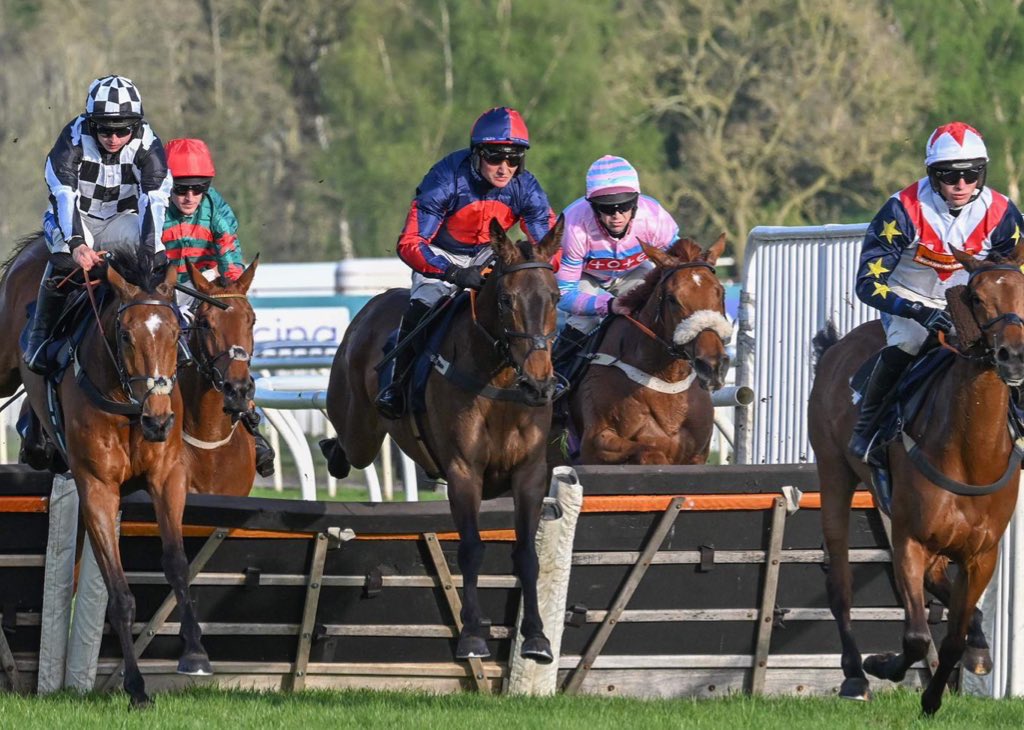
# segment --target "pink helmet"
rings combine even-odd
[[[641,193],[638,175],[634,167],[624,158],[609,155],[605,155],[591,165],[586,176],[586,198],[591,201],[599,198],[606,202],[622,202],[636,197]],[[622,200],[611,200],[612,196]]]

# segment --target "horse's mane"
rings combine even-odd
[[[0,282],[6,278],[11,267],[15,261],[22,253],[27,248],[38,239],[43,236],[43,231],[40,230],[23,237],[16,241],[9,256],[0,265]]]
[[[621,303],[635,311],[641,307],[649,298],[661,279],[661,270],[656,267],[647,273],[643,282],[637,287],[620,298]],[[678,264],[699,260],[703,253],[701,247],[691,239],[679,239],[667,250],[667,254],[675,259]]]
[[[120,249],[110,252],[108,261],[127,282],[140,288],[148,294],[154,293],[155,289],[164,279],[164,269],[153,271],[152,257],[144,254],[125,251]]]

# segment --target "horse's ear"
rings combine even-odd
[[[702,255],[703,260],[714,266],[719,258],[725,250],[726,242],[726,233],[722,232],[718,238]]]
[[[192,262],[192,261],[186,258],[185,263],[186,269],[190,279],[193,288],[202,293],[208,294],[212,288],[212,284]],[[172,264],[168,268],[174,268]]]
[[[113,266],[107,265],[106,279],[113,288],[121,301],[128,301],[138,296],[140,291],[138,287],[125,280]]]
[[[560,249],[563,237],[564,227],[564,216],[560,214],[554,225],[536,246],[538,257],[543,260],[548,260]]]
[[[158,292],[164,297],[173,301],[175,297],[175,291],[174,287],[177,282],[178,274],[177,267],[170,263],[166,268],[164,279],[156,288]],[[197,278],[202,278],[198,273]]]
[[[1023,267],[1024,267],[1024,236],[1022,236],[1014,248],[1014,249],[1009,258],[1014,263]]]
[[[645,242],[641,241],[640,244],[642,249],[649,259],[655,263],[659,267],[667,268],[675,265],[673,257],[660,249]]]
[[[509,238],[497,218],[492,218],[489,227],[492,248],[501,261],[507,265],[511,265],[516,261],[517,251],[515,246]]]
[[[969,297],[969,291],[966,285],[952,287],[946,291],[947,305],[962,349],[968,349],[982,340],[982,333],[972,312]]]
[[[966,271],[970,273],[981,267],[984,262],[981,260],[976,258],[971,254],[951,247],[952,254],[958,263],[962,265]]]
[[[235,282],[241,289],[242,293],[247,293],[253,281],[258,264],[259,258],[259,254],[257,254],[249,265]]]

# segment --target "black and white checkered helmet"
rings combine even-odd
[[[143,106],[138,89],[130,79],[114,74],[94,80],[90,85],[86,101],[86,116],[91,120],[108,124],[120,122],[134,123],[143,118]]]

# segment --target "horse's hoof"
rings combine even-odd
[[[554,658],[550,642],[544,635],[525,639],[522,645],[521,652],[521,657],[525,659],[531,659],[539,664],[546,665],[552,663]]]
[[[962,658],[962,664],[963,668],[972,673],[979,676],[987,675],[992,672],[993,665],[990,650],[986,648],[967,647]]]
[[[465,660],[473,658],[478,658],[482,659],[490,657],[490,652],[484,639],[478,636],[468,635],[460,636],[456,650],[456,658],[460,660]]]
[[[177,673],[190,676],[209,676],[213,674],[212,668],[209,660],[207,656],[197,654],[180,657],[177,669]]]
[[[333,437],[328,439],[323,439],[319,441],[319,446],[327,462],[328,471],[333,478],[344,479],[349,475],[351,466],[337,438]]]
[[[143,693],[139,695],[132,695],[130,699],[129,710],[145,710],[151,708],[154,702],[147,694]]]
[[[844,699],[863,701],[870,701],[872,697],[869,686],[869,682],[866,678],[860,677],[850,677],[845,679],[840,688],[839,696]]]
[[[868,674],[883,679],[889,679],[886,666],[897,656],[893,653],[887,653],[885,654],[878,654],[867,657],[863,662],[863,670]]]

